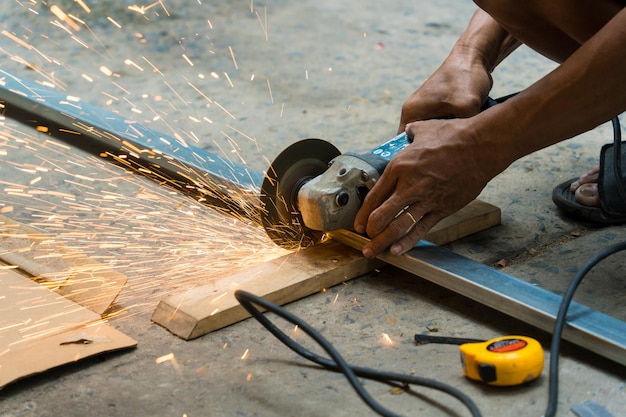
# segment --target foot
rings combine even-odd
[[[599,207],[601,206],[598,189],[599,168],[596,168],[583,175],[576,181],[572,183],[570,189],[575,195],[575,200],[582,205],[593,207]]]

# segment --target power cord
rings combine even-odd
[[[552,336],[549,367],[549,394],[548,405],[544,417],[552,417],[556,414],[558,398],[558,364],[560,347],[562,332],[566,322],[566,315],[576,290],[585,276],[594,266],[607,257],[615,253],[626,249],[626,242],[622,242],[603,249],[590,258],[578,271],[570,283],[562,299],[556,318]]]
[[[331,371],[343,373],[354,390],[372,410],[384,417],[400,417],[398,415],[384,407],[370,396],[357,377],[360,377],[385,383],[395,386],[405,386],[409,384],[423,386],[444,392],[454,397],[464,404],[473,417],[481,417],[481,413],[472,399],[459,390],[444,383],[431,379],[391,372],[378,371],[374,369],[349,365],[332,345],[317,331],[301,319],[284,309],[262,298],[242,290],[237,290],[234,295],[240,304],[257,320],[278,339],[297,354]],[[570,283],[561,301],[554,327],[550,352],[549,373],[549,397],[548,404],[544,417],[552,417],[556,414],[558,399],[558,363],[562,332],[566,321],[567,312],[576,290],[588,272],[598,263],[612,254],[626,249],[626,242],[622,242],[606,248],[599,252],[587,261],[579,270]],[[316,354],[305,348],[291,338],[266,317],[255,305],[275,314],[287,321],[297,326],[314,340],[329,355],[330,359]]]
[[[410,384],[424,386],[447,393],[462,402],[469,410],[474,417],[481,417],[480,412],[473,400],[459,390],[436,380],[396,373],[379,371],[374,369],[349,365],[332,345],[317,331],[301,319],[282,308],[262,298],[242,290],[237,290],[234,295],[241,305],[270,332],[294,352],[328,370],[343,373],[356,392],[370,408],[382,416],[389,417],[400,417],[381,405],[366,391],[356,376],[397,386],[403,386]],[[263,309],[271,312],[297,326],[314,340],[332,359],[325,358],[310,351],[295,341],[276,326],[258,309],[253,305],[258,305]]]

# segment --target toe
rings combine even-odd
[[[577,202],[583,205],[593,207],[600,207],[600,200],[598,190],[598,183],[585,183],[576,188],[575,194],[575,198]]]

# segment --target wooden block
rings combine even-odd
[[[11,269],[0,269],[0,286],[1,290],[0,303],[0,387],[21,378],[107,351],[136,347],[136,341],[116,330],[103,321],[99,315],[53,292]]]
[[[448,217],[443,219],[432,228],[426,237],[427,240],[438,245],[443,245],[484,230],[497,225],[501,224],[501,212],[499,208],[488,203],[479,200],[475,200],[462,209]]]
[[[359,251],[331,240],[323,244],[304,250],[292,253],[214,281],[209,284],[193,288],[184,293],[174,295],[160,302],[151,317],[154,322],[164,327],[174,334],[186,340],[192,339],[247,318],[248,314],[239,304],[233,296],[235,290],[242,289],[263,297],[277,304],[282,305],[359,276],[385,265],[382,261],[365,259]],[[495,206],[479,201],[475,201],[454,215],[435,226],[427,237],[431,242],[441,245],[479,231],[487,229],[500,223],[500,210]]]
[[[324,244],[286,255],[242,271],[230,276],[173,296],[159,303],[151,319],[186,341],[242,320],[249,316],[234,298],[234,290],[244,289],[264,297],[273,302],[281,305],[293,301],[368,272],[375,268],[384,265],[381,261],[365,259],[358,251],[336,242],[331,241]]]
[[[50,236],[39,230],[15,221],[4,216],[0,216],[0,260],[9,265],[14,265],[43,284],[69,299],[99,314],[103,314],[115,300],[127,282],[127,277],[93,260],[76,250],[71,250]]]

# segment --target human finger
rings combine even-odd
[[[416,210],[409,207],[407,207],[397,215],[393,219],[381,232],[373,237],[363,249],[364,256],[371,258],[379,254],[388,248],[400,239],[412,233],[419,223],[422,217]]]
[[[425,214],[410,231],[397,241],[390,246],[390,253],[393,255],[402,255],[414,247],[419,241],[425,237],[428,232],[440,219],[440,217],[432,214]]]
[[[370,222],[370,218],[371,214],[386,202],[390,197],[395,189],[396,181],[383,175],[367,194],[360,209],[355,217],[354,226],[356,232],[361,234],[365,233]],[[396,214],[399,210],[398,208],[395,212]]]

